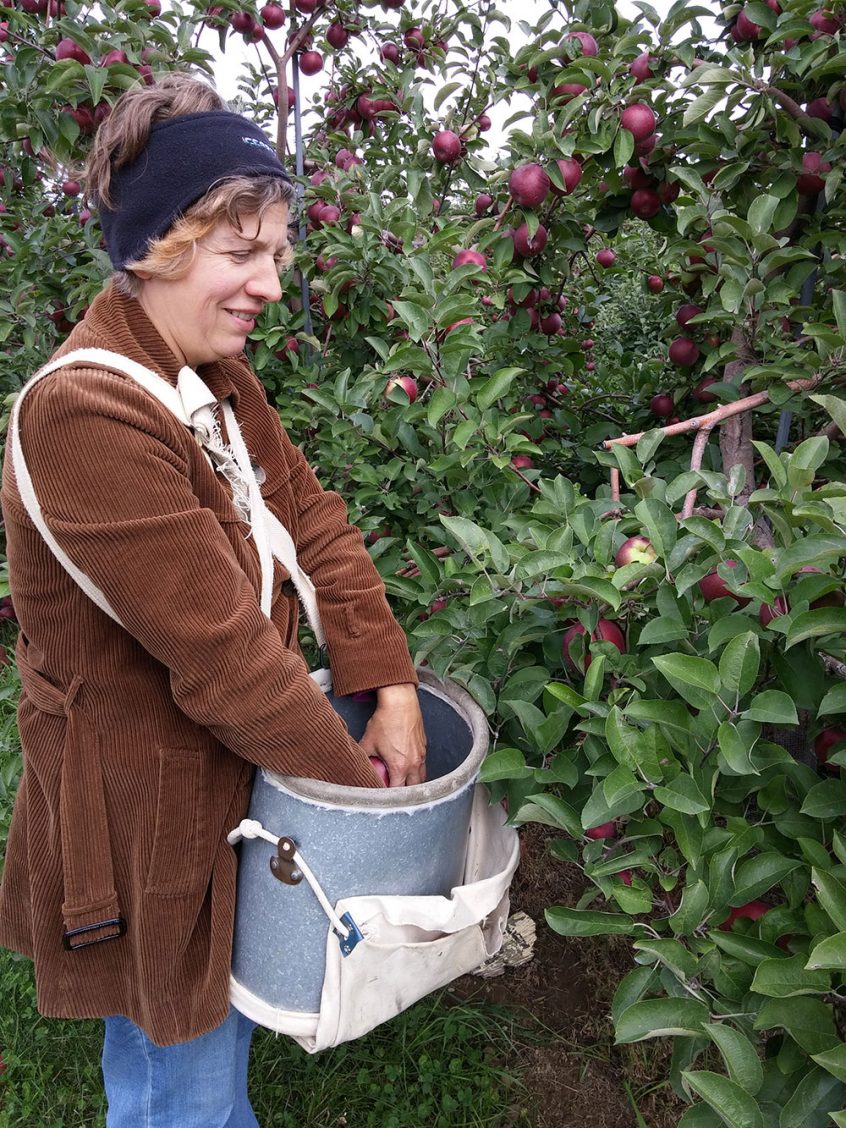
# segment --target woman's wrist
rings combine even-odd
[[[379,705],[389,705],[398,704],[411,699],[416,699],[417,689],[415,683],[399,683],[391,685],[378,687],[376,691],[377,695],[377,701]]]

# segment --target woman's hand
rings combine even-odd
[[[377,693],[377,706],[359,743],[368,754],[379,756],[388,767],[390,787],[408,786],[425,781],[425,764],[426,738],[415,685],[399,684],[378,688]]]

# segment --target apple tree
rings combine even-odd
[[[548,925],[565,936],[629,935],[636,964],[619,985],[612,1013],[619,1043],[672,1038],[672,1085],[690,1104],[682,1124],[846,1125],[843,970],[846,966],[846,687],[844,404],[842,392],[846,305],[842,122],[846,100],[843,3],[785,0],[703,7],[678,1],[663,18],[644,2],[631,20],[606,1],[567,0],[518,22],[506,8],[422,2],[170,5],[144,0],[81,7],[70,0],[16,0],[0,21],[1,276],[7,389],[10,394],[78,320],[106,272],[105,254],[75,171],[95,128],[123,88],[180,65],[213,72],[211,46],[256,45],[241,74],[241,105],[287,149],[302,191],[296,267],[254,338],[252,358],[272,400],[326,483],[341,489],[377,563],[418,660],[466,685],[489,715],[493,748],[482,774],[517,823],[541,822],[557,830],[548,864],[580,866],[586,890],[579,904],[549,908]]]

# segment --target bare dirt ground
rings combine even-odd
[[[614,1047],[610,1011],[611,1000],[618,983],[633,966],[629,941],[623,937],[567,938],[555,934],[544,921],[544,909],[555,904],[574,904],[585,888],[578,867],[545,857],[546,844],[556,833],[538,825],[522,827],[522,860],[512,888],[512,911],[523,910],[537,923],[535,959],[492,980],[467,975],[453,985],[453,993],[462,1000],[484,1000],[520,1010],[520,1034],[514,1060],[505,1064],[520,1071],[527,1089],[516,1109],[513,1128],[638,1128],[635,1106],[647,1128],[674,1128],[685,1106],[676,1098],[668,1084],[669,1054],[665,1044],[646,1042],[634,1046]]]

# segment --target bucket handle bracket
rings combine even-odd
[[[279,881],[289,885],[297,885],[303,880],[304,874],[296,862],[297,845],[290,837],[279,837],[277,845],[277,853],[270,858],[270,870]]]

